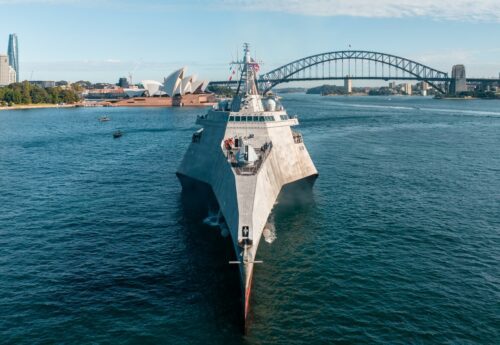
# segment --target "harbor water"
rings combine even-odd
[[[0,344],[264,344],[343,343],[374,344],[443,343],[492,344],[500,342],[500,100],[436,100],[426,97],[323,97],[315,95],[285,94],[282,101],[290,115],[298,115],[303,139],[319,172],[311,203],[276,206],[272,216],[273,241],[261,241],[252,292],[249,334],[240,333],[239,281],[228,261],[232,255],[220,231],[187,214],[181,201],[181,187],[174,174],[191,139],[196,116],[205,112],[200,108],[89,108],[0,111]],[[112,133],[120,129],[124,136],[114,139]],[[101,116],[109,116],[110,122],[98,122]]]

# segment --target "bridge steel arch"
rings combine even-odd
[[[316,80],[339,79],[338,77],[306,78],[294,78],[299,73],[316,66],[334,61],[357,60],[372,62],[392,67],[407,73],[413,79],[424,81],[440,92],[445,94],[446,90],[436,84],[435,82],[446,82],[450,80],[447,73],[443,72],[409,59],[385,53],[369,51],[345,50],[347,51],[336,51],[318,54],[299,59],[277,68],[267,73],[260,76],[259,82],[264,93],[281,83],[302,80]],[[391,76],[373,77],[369,75],[367,76],[353,76],[353,79],[391,79]],[[352,76],[348,76],[343,76],[343,78],[347,78]],[[395,79],[405,79],[399,77]]]

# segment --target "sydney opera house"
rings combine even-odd
[[[163,83],[153,80],[145,80],[141,81],[143,88],[128,88],[123,90],[128,96],[128,98],[111,103],[112,106],[204,106],[209,105],[215,102],[215,95],[205,92],[208,82],[207,80],[198,80],[196,75],[186,75],[187,68],[183,67],[175,71],[164,79]]]

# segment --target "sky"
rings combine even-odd
[[[297,59],[324,52],[349,49],[369,50],[393,54],[414,60],[449,73],[453,64],[465,64],[468,76],[481,77],[498,77],[500,70],[500,0],[240,0],[187,0],[183,1],[137,0],[0,0],[0,53],[6,53],[9,33],[17,33],[19,41],[20,73],[21,80],[88,80],[94,82],[117,82],[118,78],[131,74],[134,82],[146,79],[161,80],[175,69],[185,66],[201,79],[224,80],[229,77],[229,62],[241,54],[242,44],[247,41],[257,59],[263,61],[260,71],[265,72]]]

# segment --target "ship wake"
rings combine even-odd
[[[209,212],[208,216],[204,218],[202,222],[206,225],[210,226],[211,227],[219,228],[221,232],[221,236],[225,238],[229,235],[229,229],[222,215],[220,210],[216,212],[210,211]]]

